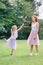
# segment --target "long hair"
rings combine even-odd
[[[36,16],[34,16],[36,22],[40,22],[38,20],[38,17]]]
[[[31,16],[34,17],[36,22],[40,22],[38,20],[38,17],[35,15]]]

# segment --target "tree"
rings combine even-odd
[[[43,39],[43,20],[41,18],[39,21],[40,25],[39,34],[39,38],[42,39]]]
[[[17,25],[19,27],[23,23],[22,19],[26,19],[27,22],[27,24],[25,24],[25,27],[22,29],[22,31],[19,32],[18,39],[27,39],[28,36],[30,32],[30,26],[31,26],[31,17],[33,15],[33,8],[32,5],[34,4],[30,1],[29,2],[26,2],[26,1],[18,1],[18,0],[16,1],[16,5],[15,4],[12,5],[8,0],[2,0],[0,1],[2,3],[3,6],[1,6],[1,8],[0,8],[0,13],[2,14],[0,15],[0,24],[1,24],[1,26],[0,27],[4,29],[1,31],[1,29],[0,29],[1,35],[5,35],[6,37],[9,37],[10,36],[10,30],[11,30],[12,25]],[[3,27],[1,27],[2,25]],[[3,7],[3,6],[5,6]],[[26,28],[24,29],[24,28]],[[6,32],[7,31],[7,33]],[[24,31],[26,31],[24,32]],[[6,31],[5,30],[6,30]],[[2,33],[3,32],[3,33]]]

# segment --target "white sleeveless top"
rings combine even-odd
[[[36,29],[36,23],[32,23],[32,30],[35,31],[36,31],[37,27]]]
[[[14,38],[15,40],[18,36],[18,32],[17,29],[14,33]]]
[[[13,39],[16,39],[18,36],[18,31],[17,30],[11,33],[13,33]]]

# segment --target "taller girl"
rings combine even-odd
[[[30,54],[32,57],[33,46],[35,46],[36,50],[36,55],[38,55],[38,50],[39,42],[39,38],[38,34],[39,30],[39,22],[37,16],[32,16],[32,20],[31,31],[29,38],[28,36],[28,41],[27,41],[30,45]]]

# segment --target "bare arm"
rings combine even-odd
[[[39,31],[39,23],[36,23],[36,32],[34,38],[35,40],[37,37],[37,35]]]
[[[23,23],[17,31],[19,31],[23,28],[24,24],[25,23]]]
[[[39,31],[39,23],[36,24],[37,28],[37,32],[36,30],[37,34]]]

